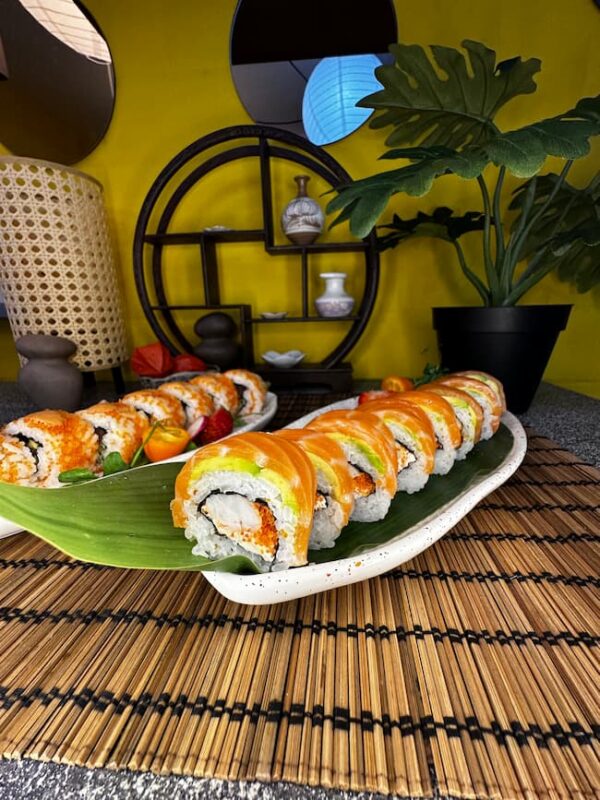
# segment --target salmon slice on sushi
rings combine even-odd
[[[468,394],[480,405],[483,415],[481,438],[486,440],[492,437],[499,427],[502,414],[502,407],[494,390],[480,380],[458,375],[449,375],[437,380],[436,384],[451,386]]]
[[[413,390],[401,394],[398,398],[398,403],[420,408],[428,417],[434,430],[436,441],[436,450],[433,473],[437,475],[445,475],[451,470],[456,458],[456,453],[461,444],[461,431],[452,407],[445,399],[435,393],[422,390]]]
[[[225,408],[234,418],[238,412],[240,405],[240,401],[237,389],[230,377],[220,373],[205,373],[191,379],[189,383],[200,388],[208,394],[209,394],[213,401],[215,406]]]
[[[353,482],[354,506],[351,516],[352,520],[367,522],[384,519],[396,491],[397,459],[394,440],[387,426],[375,415],[358,409],[350,410],[328,411],[310,422],[307,428],[325,433],[340,444],[350,467]]]
[[[242,369],[231,369],[222,374],[232,380],[238,394],[239,402],[239,408],[238,412],[240,416],[245,416],[253,414],[257,414],[261,412],[265,404],[267,393],[267,385],[260,376],[248,370]]]
[[[311,461],[316,472],[317,490],[309,548],[319,549],[332,547],[343,529],[347,525],[354,506],[354,497],[352,476],[342,448],[335,440],[323,433],[306,428],[304,429],[284,429],[272,434],[293,442],[304,450]]]
[[[186,420],[184,409],[180,400],[156,389],[143,389],[125,395],[120,402],[134,409],[151,424],[162,423],[184,428]]]
[[[428,417],[417,405],[412,408],[397,404],[394,398],[379,398],[361,404],[360,409],[376,415],[386,424],[394,438],[398,465],[397,480],[397,490],[411,494],[424,488],[434,468],[436,449],[436,442],[434,430]]]
[[[136,451],[140,446],[149,428],[149,421],[129,406],[122,403],[115,403],[101,402],[75,413],[93,426],[98,442],[98,467],[110,453],[117,452],[126,464],[130,463]]]
[[[46,487],[57,487],[62,485],[59,480],[60,473],[77,468],[97,469],[99,446],[97,437],[91,424],[75,414],[57,410],[45,410],[32,413],[7,424],[2,431],[3,435],[15,438],[26,446],[35,462],[35,471],[30,479],[31,485]]]
[[[442,384],[427,384],[426,390],[440,395],[452,406],[461,430],[461,443],[456,452],[456,460],[463,460],[481,438],[483,419],[483,411],[481,407],[469,394],[454,387]]]
[[[192,553],[213,559],[242,554],[251,560],[261,572],[306,565],[316,492],[316,476],[311,461],[302,449],[292,442],[270,434],[250,432],[204,446],[186,463],[176,479],[174,499],[171,504],[174,526],[185,528],[185,537],[195,542]]]
[[[466,377],[481,381],[494,391],[498,402],[503,412],[507,410],[505,394],[503,385],[501,381],[488,373],[481,371],[470,370],[454,373],[459,376]]]

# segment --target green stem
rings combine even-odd
[[[521,216],[514,232],[511,236],[508,243],[505,259],[505,265],[506,273],[505,284],[508,294],[512,291],[513,285],[513,279],[517,264],[517,260],[515,256],[515,248],[519,241],[524,229],[528,222],[530,213],[535,199],[537,184],[537,175],[530,182],[525,191],[525,196],[521,210]]]
[[[457,253],[462,271],[465,276],[478,292],[485,306],[490,306],[490,298],[489,293],[482,281],[479,278],[468,266],[462,248],[457,240],[453,240],[453,244]]]
[[[483,237],[483,250],[485,269],[490,292],[491,305],[495,304],[498,298],[499,285],[498,284],[498,277],[494,268],[491,253],[491,220],[492,214],[490,197],[486,182],[480,174],[477,179],[481,190],[484,206],[485,215]]]
[[[514,306],[522,296],[540,281],[543,277],[554,269],[555,265],[551,262],[540,270],[519,281],[503,301],[502,306]]]
[[[567,174],[574,161],[569,159],[563,168],[555,185],[546,200],[530,220],[523,225],[518,235],[514,238],[513,243],[512,256],[514,260],[513,273],[520,256],[521,251],[528,235],[538,221],[548,208],[563,184]],[[532,184],[537,185],[537,178],[533,178]]]
[[[493,216],[495,229],[496,245],[496,271],[499,276],[503,276],[503,270],[505,247],[504,234],[500,208],[501,196],[506,169],[503,165],[500,170],[494,191],[493,200]]]

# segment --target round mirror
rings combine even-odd
[[[388,46],[397,41],[397,26],[393,0],[304,0],[294,6],[294,13],[290,15],[290,5],[280,0],[239,0],[232,26],[230,55],[232,75],[239,97],[251,118],[257,123],[286,129],[307,137],[303,116],[303,102],[307,84],[314,70],[323,60],[341,57],[370,55],[382,62],[389,61]],[[309,134],[308,138],[317,145],[337,140],[330,138],[331,122],[317,119],[313,115],[309,127],[327,129],[320,141]],[[338,124],[339,139],[351,132],[350,126]],[[348,109],[340,108],[338,116],[345,116]]]
[[[0,0],[0,142],[13,154],[43,159],[68,165],[80,161],[98,145],[108,128],[114,108],[114,72],[109,48],[96,23],[85,9],[71,0]]]

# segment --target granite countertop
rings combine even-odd
[[[45,800],[49,798],[99,800],[185,800],[240,798],[274,800],[285,798],[292,800],[349,800],[383,800],[383,796],[367,793],[357,794],[278,783],[266,784],[255,782],[242,783],[174,776],[157,776],[149,773],[115,772],[104,769],[90,769],[38,762],[26,759],[21,761],[0,761],[0,800]],[[587,463],[600,467],[600,401],[547,384],[542,384],[529,411],[520,416],[520,420],[574,453]],[[0,383],[0,425],[32,409],[30,402],[14,383]],[[86,401],[91,403],[103,397],[114,400],[114,390],[106,385],[87,390]]]

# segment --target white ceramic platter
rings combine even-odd
[[[258,575],[240,575],[222,572],[204,572],[205,578],[225,597],[235,602],[260,605],[287,601],[371,578],[395,568],[414,557],[432,545],[453,527],[485,497],[500,486],[517,470],[525,455],[527,444],[525,432],[517,418],[507,412],[502,421],[513,435],[513,446],[503,461],[493,473],[474,480],[469,487],[436,512],[383,546],[369,550],[356,556],[288,570]],[[356,399],[351,399],[332,404],[294,422],[288,427],[302,427],[325,410],[356,407]]]
[[[267,426],[276,413],[277,407],[277,397],[274,393],[269,392],[266,398],[265,405],[261,413],[238,418],[238,422],[231,435],[242,433],[254,430],[260,430]],[[22,529],[10,521],[0,517],[0,538],[12,535],[19,532]],[[161,463],[172,462],[181,462],[186,461],[193,455],[194,450],[166,460]]]

